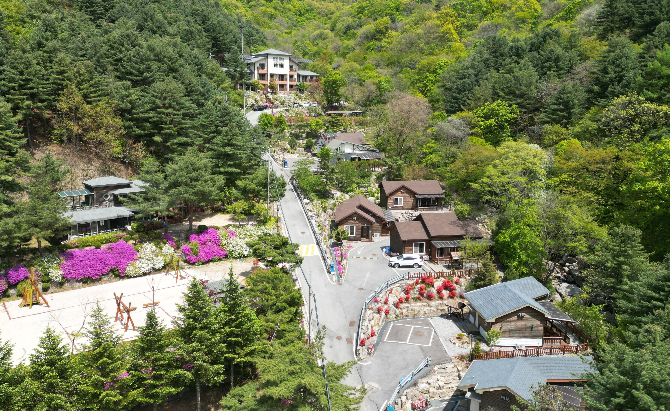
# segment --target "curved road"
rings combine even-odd
[[[398,270],[388,267],[382,249],[390,243],[387,236],[378,241],[371,243],[359,243],[349,253],[349,268],[342,285],[337,285],[323,267],[320,255],[305,256],[302,266],[307,282],[302,276],[302,272],[298,269],[296,274],[300,279],[303,295],[308,295],[309,291],[306,282],[311,284],[311,291],[315,297],[320,324],[326,327],[324,353],[328,361],[339,363],[355,360],[354,347],[359,317],[363,302],[380,284],[406,270]],[[412,370],[428,355],[434,356],[434,363],[448,361],[448,356],[441,358],[442,349],[436,336],[429,347],[419,345],[383,343],[378,347],[376,355],[367,361],[355,364],[350,375],[343,381],[350,386],[366,386],[368,392],[361,405],[361,411],[378,411],[391,395],[398,381]],[[302,245],[316,244],[305,216],[294,192],[288,189],[281,201],[286,225],[292,242]],[[283,169],[276,162],[272,161],[273,170],[288,180],[290,176],[290,169]],[[246,117],[255,125],[261,112],[249,112]],[[313,317],[312,325],[317,321]]]

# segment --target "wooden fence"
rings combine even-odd
[[[580,352],[587,351],[589,348],[589,343],[572,346],[565,345],[560,347],[545,347],[531,348],[523,350],[503,351],[499,351],[476,354],[472,355],[474,360],[482,360],[519,357],[531,357],[551,355],[557,355],[576,354]]]
[[[435,278],[439,278],[456,277],[460,278],[473,275],[475,269],[467,269],[463,270],[438,271],[424,272],[418,272],[414,273],[408,272],[408,279],[420,278],[424,276]]]

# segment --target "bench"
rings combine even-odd
[[[147,308],[155,306],[156,306],[161,302],[155,302],[151,303],[147,303],[143,304],[143,308]]]

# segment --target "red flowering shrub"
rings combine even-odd
[[[454,281],[454,283],[459,284],[460,282],[460,278],[456,278]]]
[[[419,293],[422,293],[426,291],[426,289],[425,285],[421,284],[423,285],[420,285],[419,289]]]
[[[377,303],[379,303],[379,299],[378,298],[374,298],[374,302]]]
[[[445,288],[441,285],[439,285],[436,289],[438,293],[442,292],[444,289]]]
[[[401,297],[403,296],[399,297],[398,302],[399,303],[403,303],[404,301],[403,297]]]
[[[390,311],[390,308],[387,307],[384,311],[385,314],[388,315]]]
[[[375,329],[372,329],[371,332],[370,336],[371,335],[373,338],[376,334],[374,330]]]
[[[422,300],[422,295],[421,294],[417,296],[418,300]]]
[[[424,283],[427,281],[428,277],[427,275],[423,275],[422,277],[421,275],[421,282],[425,282]]]
[[[455,291],[456,290],[456,286],[453,284],[448,288],[452,291]]]
[[[440,292],[439,295],[440,298],[443,299],[445,298],[445,296],[444,292]]]
[[[430,301],[431,300],[435,298],[435,295],[432,291],[428,293],[427,297]]]
[[[395,307],[398,308],[400,307],[400,301],[396,302],[396,303]]]
[[[382,306],[378,306],[378,312],[381,313],[383,309]]]
[[[363,347],[366,345],[366,339],[364,338],[362,338],[360,342],[360,346]]]
[[[450,297],[453,298],[456,296],[456,291],[450,291],[449,294]]]
[[[430,287],[434,286],[435,280],[434,278],[430,277],[429,276],[425,282],[429,287]]]
[[[450,288],[453,285],[451,281],[449,280],[444,280],[442,283],[443,287],[446,289]]]
[[[405,287],[405,289],[406,293],[410,292],[413,288],[413,285],[409,284],[408,283]]]
[[[414,283],[415,284],[419,284],[420,280],[418,279],[416,279]]]
[[[384,304],[388,304],[388,297],[386,297],[384,301]]]

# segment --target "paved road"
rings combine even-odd
[[[389,268],[382,251],[384,247],[389,245],[389,239],[386,237],[371,243],[359,243],[349,253],[349,268],[342,285],[337,285],[325,270],[318,254],[305,257],[302,267],[316,297],[316,302],[320,324],[326,326],[324,353],[328,360],[339,363],[355,360],[354,348],[359,317],[363,301],[383,282],[409,270]],[[352,372],[344,381],[347,385],[356,386],[365,385],[369,390],[361,406],[361,411],[377,411],[391,395],[398,381],[412,370],[428,355],[433,356],[433,364],[448,361],[448,357],[444,351],[438,338],[434,336],[433,340],[421,345],[403,344],[383,341],[378,347],[375,356],[365,362],[358,363],[352,368]],[[289,234],[293,242],[302,245],[310,245],[316,243],[312,235],[295,193],[288,189],[285,196],[281,201]],[[283,169],[273,162],[273,169],[288,180],[291,169]],[[301,283],[304,295],[308,295],[309,289],[301,277]],[[404,325],[398,325],[387,329],[397,333]],[[421,326],[432,327],[427,320],[415,320],[427,322]],[[302,273],[298,269],[297,276],[302,277]],[[432,328],[422,330],[433,333]],[[423,331],[417,328],[417,332]]]

